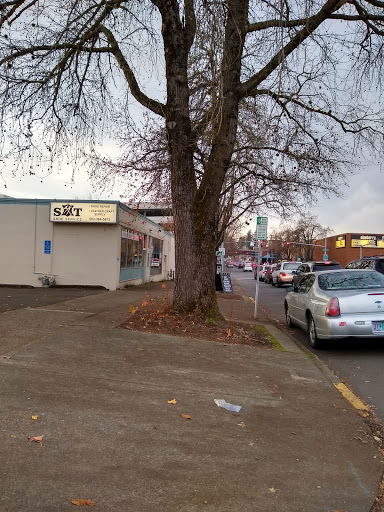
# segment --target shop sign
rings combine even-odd
[[[384,248],[384,235],[351,235],[351,247],[359,247],[374,248],[378,247],[380,248]]]
[[[345,235],[341,235],[336,237],[336,248],[344,248],[346,246],[346,242]]]
[[[50,221],[55,222],[93,223],[108,224],[117,224],[117,204],[100,203],[62,202],[52,202],[50,206]]]

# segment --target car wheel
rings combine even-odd
[[[290,313],[288,304],[286,302],[285,305],[285,311],[286,323],[287,327],[291,328],[295,326],[294,325],[292,322]]]
[[[276,283],[277,281],[277,287],[280,288],[282,287],[282,285],[278,278],[277,279]]]
[[[319,349],[323,348],[323,344],[322,342],[317,336],[316,328],[314,320],[311,314],[309,312],[308,319],[308,324],[307,331],[308,333],[310,346],[315,349]]]

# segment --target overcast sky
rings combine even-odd
[[[349,181],[350,185],[342,190],[345,199],[336,198],[328,199],[319,197],[318,205],[309,211],[317,216],[320,224],[326,227],[330,227],[335,235],[347,232],[366,234],[384,234],[384,176],[378,167],[372,166],[364,169],[363,173],[352,177]],[[40,179],[33,176],[18,178],[6,177],[7,188],[1,187],[0,192],[13,197],[24,198],[94,199],[124,200],[117,190],[111,195],[104,194],[93,190],[86,171],[77,171],[75,175],[75,183],[71,185],[71,172],[63,170],[60,174],[54,174],[44,179],[42,184]],[[269,228],[282,223],[279,219],[270,217]]]

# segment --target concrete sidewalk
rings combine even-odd
[[[113,292],[106,292],[42,307],[8,311],[0,315],[0,339],[1,425],[0,512],[48,512],[73,510],[72,499],[90,499],[96,503],[95,510],[129,512],[228,512],[369,512],[384,468],[376,444],[364,421],[334,387],[326,374],[277,329],[274,334],[287,350],[282,351],[129,331],[117,327],[129,315],[128,306],[141,303],[146,291],[161,295],[161,284],[154,284]],[[219,297],[220,309],[231,320],[252,321],[253,305],[236,289],[233,297]],[[217,407],[213,399],[222,399],[242,407],[238,414]],[[42,444],[27,441],[31,436],[44,436]],[[176,398],[177,404],[167,403]]]

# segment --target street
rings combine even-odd
[[[377,416],[384,422],[384,395],[382,391],[384,387],[384,374],[382,370],[384,363],[384,338],[372,340],[347,338],[341,341],[332,341],[327,349],[319,350],[313,350],[308,343],[306,333],[298,327],[288,330],[291,335],[308,350],[312,352],[343,380],[353,388],[354,392],[368,404],[375,407]],[[288,286],[277,288],[260,281],[259,294],[260,306],[268,309],[274,319],[285,326],[284,299]],[[256,281],[252,273],[233,268],[231,272],[231,280],[239,284],[250,297],[254,298]]]

